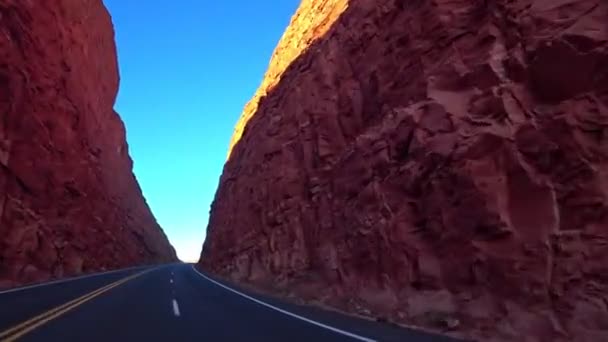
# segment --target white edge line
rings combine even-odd
[[[109,271],[97,273],[87,274],[79,276],[61,279],[35,284],[14,288],[0,291],[0,295],[8,293],[11,293],[30,289],[40,287],[62,283],[94,277],[132,270],[164,266],[170,264],[160,265],[151,265],[137,266]]]
[[[206,276],[197,270],[194,265],[192,267],[195,272],[206,279],[221,287],[239,295],[257,303],[284,314],[301,320],[309,323],[329,330],[361,341],[372,342],[376,342],[376,340],[361,336],[315,321],[298,315],[264,302],[250,296],[242,293],[216,281]]]
[[[177,301],[174,299],[172,300],[173,312],[176,317],[179,317],[180,315],[179,307]]]

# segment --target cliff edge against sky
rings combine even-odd
[[[132,170],[123,123],[113,109],[119,83],[114,35],[110,17],[101,0],[70,1],[66,0],[40,1],[0,0],[0,288],[90,272],[143,264],[166,262],[176,260],[175,252],[149,210]]]
[[[494,1],[304,0],[276,50],[262,84],[238,121],[212,210],[200,266],[216,274],[259,288],[331,305],[341,309],[486,340],[608,340],[608,139],[608,2],[575,0],[546,1],[538,0]]]

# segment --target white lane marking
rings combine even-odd
[[[179,307],[177,301],[174,299],[172,300],[173,312],[176,317],[179,317],[180,315]]]
[[[200,272],[192,265],[193,270],[201,276],[211,282],[223,288],[239,295],[250,300],[274,310],[297,319],[299,319],[306,322],[329,330],[352,338],[361,341],[372,342],[376,342],[376,340],[345,331],[322,323],[303,317],[272,305],[242,293],[216,281],[206,276]]]
[[[147,265],[145,266],[138,266],[127,268],[109,271],[90,274],[74,277],[56,280],[47,282],[9,289],[2,291],[0,291],[0,295],[8,293],[11,293],[29,289],[51,285],[78,280],[94,277],[116,273],[126,271],[139,269],[150,268],[156,265]]]
[[[173,283],[173,279],[170,279],[170,283]]]

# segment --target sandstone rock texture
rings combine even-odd
[[[200,267],[242,283],[355,312],[483,340],[508,341],[608,341],[608,1],[567,0],[304,0],[279,44],[261,87],[239,121],[212,209]]]
[[[124,125],[113,109],[119,81],[113,29],[110,17],[101,0],[62,0],[44,1],[0,0],[0,287],[8,287],[26,283],[127,266],[176,260],[175,252],[149,210],[134,176],[126,142]]]

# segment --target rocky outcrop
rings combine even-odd
[[[7,287],[25,283],[126,266],[176,260],[175,253],[150,211],[134,176],[126,142],[124,125],[113,109],[119,81],[111,18],[100,0],[72,1],[44,1],[0,0],[0,287]]]
[[[568,340],[589,341],[608,340],[608,52],[608,3],[602,1],[480,0],[433,1],[367,0],[304,0],[275,52],[262,86],[239,120],[214,203],[200,266],[219,275],[279,293],[285,292],[347,310],[487,340],[550,341]]]

